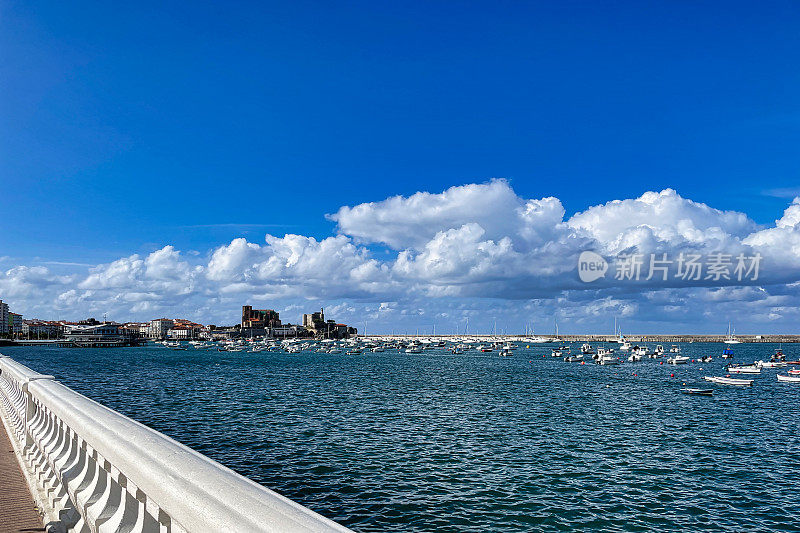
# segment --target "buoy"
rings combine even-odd
[[[663,361],[662,361],[658,364],[663,365]]]
[[[674,377],[674,373],[672,373],[671,372],[670,377]]]

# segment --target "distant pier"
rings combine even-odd
[[[137,339],[111,340],[85,340],[63,339],[34,339],[30,340],[8,340],[0,341],[0,346],[54,346],[80,348],[114,348],[136,346],[144,344],[143,340]]]

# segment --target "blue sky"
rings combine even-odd
[[[0,117],[0,209],[6,230],[0,233],[0,269],[45,266],[50,274],[85,279],[91,269],[137,253],[142,257],[171,245],[196,267],[236,237],[263,245],[265,235],[298,234],[320,240],[343,233],[342,225],[324,216],[359,204],[503,178],[521,199],[558,198],[568,218],[593,206],[670,188],[688,200],[745,214],[762,228],[773,224],[800,192],[797,149],[800,136],[799,6],[790,2],[619,3],[561,2],[408,3],[388,5],[373,2],[195,3],[32,3],[0,2]],[[394,257],[403,250],[363,237],[354,244],[379,258]],[[393,295],[342,291],[331,299],[379,304]],[[190,312],[194,303],[166,303],[140,312],[119,306],[118,313]],[[67,313],[66,309],[26,298],[19,306],[42,313]],[[470,298],[437,298],[436,306],[463,306]],[[282,306],[303,305],[307,294],[279,300]],[[509,302],[504,291],[479,293]]]

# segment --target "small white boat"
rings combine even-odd
[[[777,374],[777,377],[776,375],[778,381],[785,382],[800,383],[800,375],[787,375]]]
[[[787,366],[787,363],[782,361],[757,361],[753,364],[760,368],[782,368]]]
[[[613,350],[608,350],[601,348],[597,350],[597,363],[603,365],[615,365],[619,364],[619,360],[615,357],[614,358]]]
[[[638,353],[632,353],[627,359],[628,362],[638,362],[642,360],[642,356]]]
[[[679,364],[687,364],[690,360],[690,358],[685,356],[677,355],[673,357],[668,359],[666,363],[676,365]]]
[[[786,372],[790,375],[800,375],[800,369],[794,369],[794,368],[789,370]]]
[[[419,354],[424,353],[422,349],[418,347],[411,347],[407,349],[406,348],[405,353],[412,354]]]
[[[757,366],[753,365],[749,365],[747,366],[730,366],[726,369],[728,373],[743,374],[761,374],[761,368]]]
[[[704,380],[709,382],[726,385],[739,386],[752,386],[753,380],[742,379],[726,377],[708,376],[704,376]]]
[[[681,350],[678,345],[671,345],[670,349],[669,350],[670,353],[680,353],[681,351]]]
[[[513,353],[509,347],[505,346],[500,350],[499,356],[504,357],[513,356]]]

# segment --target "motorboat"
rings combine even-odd
[[[709,389],[687,388],[681,388],[681,393],[691,395],[713,396],[713,389]]]
[[[569,362],[577,362],[583,360],[583,354],[580,354],[576,355],[571,355],[564,357],[564,361]]]
[[[704,376],[704,380],[710,382],[718,384],[736,386],[752,386],[753,380],[741,379],[726,377],[708,376]]]
[[[722,357],[724,359],[728,359],[733,358],[733,350],[728,347],[723,348]]]
[[[800,375],[787,375],[777,374],[777,380],[783,382],[800,383]]]
[[[629,362],[638,362],[642,360],[642,356],[638,353],[638,349],[628,357],[627,360]]]
[[[509,347],[505,346],[500,349],[499,356],[504,357],[513,356],[513,352],[512,351]]]
[[[662,345],[657,345],[653,351],[649,355],[650,358],[656,358],[661,357],[663,356],[665,351]]]
[[[423,353],[422,347],[412,346],[405,350],[405,353],[410,354],[419,354]]]
[[[704,363],[709,363],[713,361],[713,358],[710,356],[704,356],[700,358],[699,357],[698,361]]]
[[[781,348],[777,348],[775,352],[770,358],[770,362],[785,362],[786,360],[785,354],[783,352]]]
[[[619,364],[619,359],[615,358],[612,350],[606,350],[600,347],[597,354],[597,363],[603,365],[615,365]]]
[[[670,350],[669,348],[669,353],[680,353],[681,351],[680,347],[677,345],[671,345]]]
[[[595,351],[591,345],[587,343],[584,343],[581,347],[581,353],[584,354],[593,354],[596,352]]]
[[[800,375],[800,369],[791,369],[787,371],[787,374],[792,375]]]
[[[744,365],[740,366],[730,365],[727,368],[727,372],[731,373],[740,374],[761,374],[761,368],[755,365]]]
[[[675,355],[674,357],[667,359],[667,363],[670,364],[676,365],[681,364],[685,364],[689,363],[690,359],[690,358],[685,356],[679,355]]]
[[[782,361],[757,361],[753,364],[760,368],[782,368],[787,366],[787,363]]]

